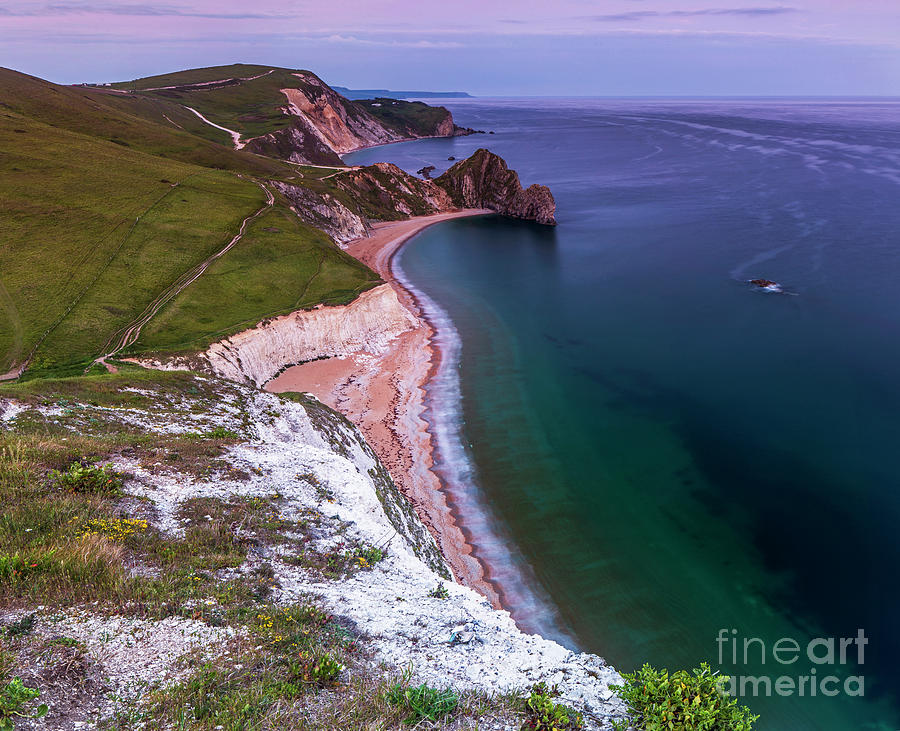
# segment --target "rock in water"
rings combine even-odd
[[[777,292],[781,292],[781,287],[776,281],[765,279],[753,279],[748,281],[755,286],[768,291]]]
[[[509,169],[502,158],[482,148],[465,160],[457,163],[434,181],[448,192],[457,206],[467,208],[486,208],[508,216],[531,220],[544,224],[555,225],[555,199],[547,186],[534,184],[523,190],[516,172]]]

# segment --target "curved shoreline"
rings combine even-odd
[[[448,490],[435,470],[436,441],[425,415],[427,410],[425,385],[433,378],[441,362],[442,354],[436,342],[437,331],[414,294],[395,275],[393,264],[396,253],[410,238],[432,225],[455,218],[493,214],[487,209],[468,209],[460,211],[376,224],[372,235],[349,242],[344,250],[371,268],[395,290],[401,303],[415,318],[418,325],[394,338],[387,352],[382,354],[362,353],[320,360],[290,367],[266,384],[265,389],[276,392],[291,390],[308,392],[342,413],[357,425],[434,536],[446,560],[458,581],[479,591],[497,608],[504,607],[503,597],[487,566],[474,552],[472,537],[463,527]]]
[[[472,476],[475,466],[467,455],[459,426],[461,398],[457,374],[442,371],[442,366],[453,367],[454,348],[460,348],[458,332],[440,306],[408,282],[396,258],[408,240],[432,225],[455,218],[494,214],[491,210],[471,209],[375,225],[372,235],[349,242],[345,251],[375,270],[396,293],[401,305],[411,313],[417,326],[395,337],[384,354],[362,353],[323,359],[290,367],[264,385],[270,391],[307,391],[351,419],[360,429],[433,536],[458,582],[477,590],[496,608],[510,611],[525,632],[537,632],[573,649],[578,643],[561,627],[559,615],[511,544],[480,493]],[[452,413],[441,404],[451,404]]]
[[[475,461],[469,452],[463,429],[462,388],[459,370],[462,339],[449,314],[426,293],[416,288],[406,274],[399,260],[404,250],[401,245],[391,257],[392,272],[398,285],[408,292],[423,319],[432,330],[432,347],[436,356],[424,386],[425,400],[421,417],[427,423],[433,442],[432,467],[456,524],[484,571],[484,579],[497,593],[500,607],[510,612],[521,630],[551,638],[570,649],[578,648],[577,640],[563,628],[559,612],[493,510],[480,486]]]

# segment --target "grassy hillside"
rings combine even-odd
[[[113,84],[112,88],[131,93],[115,95],[122,100],[132,99],[132,106],[141,106],[142,114],[154,114],[151,104],[155,102],[173,110],[168,115],[172,121],[207,139],[228,144],[228,134],[205,124],[183,107],[190,106],[215,123],[238,132],[245,138],[252,138],[283,129],[293,124],[293,119],[282,111],[286,103],[282,89],[297,88],[313,94],[320,90],[318,77],[310,72],[273,67],[237,64],[184,71]],[[367,111],[388,128],[404,136],[432,136],[449,114],[445,108],[430,106],[424,103],[381,98],[343,103],[348,114],[357,116]]]
[[[224,132],[218,140],[205,139],[193,133],[191,125],[198,123],[197,130],[217,132],[179,105],[91,88],[59,86],[18,72],[0,68],[0,107],[6,115],[17,114],[62,130],[79,133],[126,148],[206,167],[238,171],[253,175],[279,177],[293,174],[291,167],[282,162],[234,150],[216,142],[225,142],[228,137]],[[168,116],[185,129],[179,129],[162,116]]]
[[[157,87],[195,84],[235,78],[239,79],[257,76],[264,73],[273,67],[260,65],[246,64],[227,65],[192,69],[151,76],[139,79],[111,84],[113,88],[133,90],[139,90]]]
[[[439,124],[446,119],[448,112],[447,108],[431,106],[422,102],[412,102],[387,98],[375,98],[377,99],[357,100],[355,103],[363,107],[387,127],[407,136],[425,136],[434,134]]]
[[[254,221],[248,230],[246,242],[215,263],[203,276],[152,320],[130,352],[134,353],[183,351],[202,348],[213,341],[255,325],[261,319],[321,304],[344,304],[353,300],[362,291],[378,283],[378,277],[359,262],[335,247],[323,233],[304,224],[286,208],[276,207]],[[227,299],[222,297],[223,292],[229,292]]]
[[[265,206],[266,196],[257,181],[280,179],[302,182],[302,171],[281,162],[234,150],[152,119],[152,113],[170,114],[165,103],[102,92],[61,87],[14,72],[0,69],[0,188],[4,245],[0,249],[0,375],[32,356],[27,376],[82,372],[116,334],[180,277],[232,241],[243,220]],[[338,250],[326,237],[301,225],[280,200],[249,226],[243,239],[177,299],[161,315],[182,327],[164,335],[164,328],[155,326],[137,346],[157,349],[188,342],[206,342],[213,336],[265,315],[294,307],[345,300],[378,281],[374,274]]]
[[[294,120],[282,111],[287,101],[280,89],[289,88],[309,89],[310,85],[292,70],[272,67],[234,65],[185,71],[116,84],[114,88],[131,90],[133,97],[160,102],[179,107],[183,116],[183,106],[190,106],[215,123],[238,132],[245,138],[260,136],[290,126]],[[197,134],[218,141],[223,141],[228,135],[200,122],[205,129],[188,120]],[[224,81],[220,84],[207,84],[211,81]]]

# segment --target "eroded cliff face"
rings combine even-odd
[[[271,181],[272,185],[289,200],[295,213],[307,223],[324,231],[341,246],[371,233],[371,220],[385,221],[399,220],[418,215],[427,215],[454,210],[455,206],[449,194],[430,180],[419,179],[388,163],[377,163],[373,165],[340,173],[334,180],[338,195],[280,181]]]
[[[247,141],[246,149],[261,154],[289,160],[300,163],[334,165],[341,164],[339,155],[362,148],[420,137],[445,136],[472,133],[456,127],[450,112],[442,108],[430,108],[436,120],[422,125],[389,123],[371,114],[364,105],[346,99],[332,89],[314,74],[307,72],[296,72],[292,75],[298,79],[298,87],[287,87],[280,90],[286,101],[284,112],[292,117],[292,126]]]
[[[372,165],[345,173],[336,178],[337,185],[349,195],[367,216],[380,220],[396,220],[418,215],[426,215],[455,209],[454,202],[446,191],[430,180],[423,180],[410,175],[391,163],[377,163]]]
[[[124,709],[147,720],[148,728],[167,728],[166,719],[147,703],[147,688],[202,681],[204,664],[233,667],[236,638],[241,652],[261,668],[284,661],[268,640],[246,655],[262,638],[250,623],[240,625],[222,595],[247,595],[248,620],[277,606],[316,606],[342,626],[355,628],[350,678],[361,674],[386,683],[407,672],[411,683],[490,695],[512,692],[526,695],[535,682],[554,686],[563,702],[585,714],[585,731],[606,730],[627,711],[609,688],[623,679],[599,656],[573,652],[550,640],[520,631],[506,611],[492,609],[482,596],[453,580],[433,538],[356,427],[317,400],[297,393],[282,397],[204,377],[191,381],[134,381],[129,407],[100,405],[88,393],[69,395],[75,408],[60,410],[46,399],[16,402],[0,397],[0,426],[13,438],[20,436],[17,414],[27,414],[24,425],[39,420],[57,434],[71,432],[82,441],[107,438],[111,427],[168,439],[225,429],[237,436],[223,447],[216,461],[231,468],[190,473],[176,460],[165,467],[133,450],[109,455],[110,464],[125,475],[123,491],[147,518],[147,529],[173,545],[196,550],[196,544],[183,543],[191,501],[261,504],[286,527],[276,533],[255,530],[250,520],[234,524],[223,534],[239,536],[247,551],[234,568],[198,580],[198,597],[210,596],[194,619],[150,616],[135,618],[86,603],[73,611],[38,604],[40,597],[3,607],[0,617],[5,626],[31,614],[36,638],[48,642],[61,635],[77,639],[85,654],[77,656],[91,674],[74,674],[92,692],[94,676],[105,680],[95,695],[98,723],[114,722]],[[385,553],[375,566],[330,576],[293,559],[299,555],[324,556],[352,546],[381,547]],[[71,687],[41,686],[41,701],[49,700],[55,724],[46,728],[77,728],[85,702],[71,704]],[[326,693],[294,700],[281,699],[278,713],[305,714],[338,710]],[[176,562],[159,566],[158,597],[181,607],[184,597],[168,593],[185,567]],[[50,667],[33,652],[9,655],[23,677],[38,677]],[[475,636],[467,642],[449,641],[460,622],[470,622]],[[156,564],[138,548],[129,552],[127,568]],[[266,593],[259,592],[261,567],[266,567]],[[433,598],[438,581],[445,587],[444,599]],[[112,687],[116,703],[103,702]],[[489,728],[498,727],[493,718],[484,715]],[[185,656],[203,660],[188,665]]]
[[[434,136],[443,137],[467,135],[472,133],[475,131],[468,129],[463,129],[456,126],[451,115],[448,111],[448,115],[442,121],[438,123]]]
[[[359,206],[354,204],[354,211],[333,195],[326,192],[319,193],[305,187],[272,180],[272,185],[290,201],[292,210],[306,223],[325,232],[339,245],[343,247],[349,242],[367,235],[372,230],[368,220],[359,213]]]
[[[305,118],[296,117],[291,127],[248,140],[243,149],[257,154],[286,160],[302,164],[332,165],[339,166],[343,164],[339,155],[325,143],[313,124]]]
[[[387,221],[451,211],[460,208],[486,208],[508,216],[550,224],[554,223],[555,202],[548,188],[535,184],[523,191],[516,173],[508,168],[501,158],[485,150],[480,150],[471,157],[463,161],[435,180],[418,178],[389,163],[380,163],[339,173],[331,179],[336,189],[333,193],[319,191],[300,185],[276,181],[270,183],[291,202],[293,210],[307,223],[324,231],[341,246],[370,233],[370,221]]]
[[[323,142],[335,152],[340,154],[364,147],[392,142],[402,139],[400,135],[386,128],[371,115],[342,97],[312,74],[293,74],[305,82],[304,88],[281,89],[287,99],[289,113],[306,120],[316,129]]]
[[[307,311],[300,311],[262,322],[255,328],[244,331],[214,344],[204,353],[213,373],[233,381],[251,383],[261,386],[276,375],[286,366],[324,357],[343,356],[362,351],[381,353],[396,336],[416,326],[417,320],[398,300],[396,292],[386,283],[363,293],[349,305],[319,308]]]
[[[504,215],[531,220],[544,224],[555,225],[555,201],[548,187],[534,184],[523,190],[517,173],[509,168],[502,158],[482,147],[466,160],[457,163],[435,180],[436,184],[448,192],[455,205],[462,208],[488,208]]]

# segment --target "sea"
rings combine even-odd
[[[556,228],[492,216],[449,221],[423,231],[398,256],[398,276],[415,291],[441,332],[443,363],[428,392],[428,416],[439,442],[439,467],[469,535],[521,627],[553,636],[575,649],[597,653],[624,674],[647,664],[672,671],[706,664],[733,679],[729,688],[757,715],[759,731],[900,730],[900,99],[730,99],[474,98],[443,101],[459,124],[486,131],[480,135],[402,143],[351,153],[349,163],[393,162],[410,173],[432,164],[438,173],[483,146],[502,156],[526,184],[548,184],[558,204]],[[772,279],[780,291],[763,290],[749,280]]]

